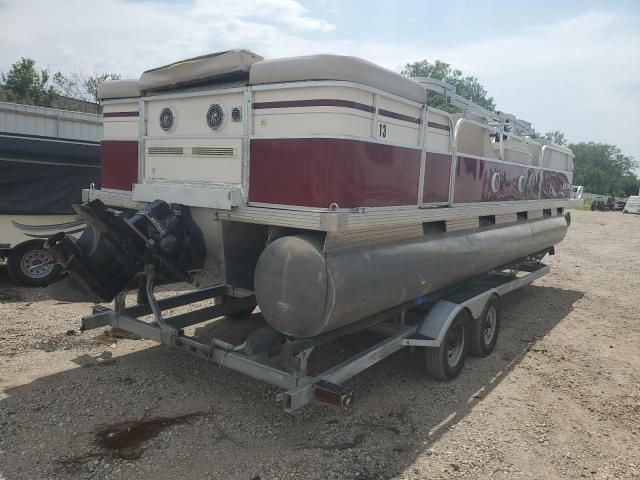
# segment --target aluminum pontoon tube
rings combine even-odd
[[[255,290],[258,304],[266,320],[274,329],[297,338],[312,337],[357,321],[425,294],[433,292],[559,243],[566,234],[570,217],[559,216],[510,226],[485,229],[471,233],[430,235],[418,240],[414,239],[328,253],[323,252],[322,242],[307,235],[282,237],[269,244],[260,256],[255,273]]]

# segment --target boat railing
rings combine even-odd
[[[481,116],[492,122],[496,122],[500,125],[507,131],[514,127],[525,135],[533,133],[532,123],[518,118],[514,115],[498,111],[494,112],[461,95],[456,92],[456,87],[446,82],[428,77],[411,77],[424,86],[428,93],[430,91],[442,95],[448,103],[466,112],[470,112]]]

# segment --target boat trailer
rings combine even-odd
[[[341,385],[349,379],[404,347],[423,347],[426,351],[426,370],[429,375],[439,380],[454,378],[462,368],[467,349],[481,356],[487,356],[494,348],[500,324],[502,296],[531,283],[549,272],[549,267],[541,262],[543,255],[554,251],[550,249],[533,255],[444,291],[423,296],[339,329],[315,337],[299,339],[288,337],[267,326],[255,329],[242,343],[235,345],[214,337],[209,344],[185,334],[183,329],[223,316],[232,316],[252,311],[256,306],[256,299],[252,292],[224,285],[201,289],[157,300],[154,295],[152,270],[144,272],[146,279],[138,293],[138,305],[125,306],[126,291],[115,297],[113,309],[95,304],[92,314],[82,318],[81,330],[89,330],[109,325],[177,349],[277,386],[286,390],[276,396],[287,412],[293,412],[315,399],[347,408],[353,402],[353,391]],[[307,362],[315,347],[341,337],[366,330],[382,334],[382,340],[321,373],[312,376],[308,374]],[[166,310],[206,300],[214,300],[214,305],[165,318],[162,313]],[[150,314],[154,317],[151,322],[138,318]]]

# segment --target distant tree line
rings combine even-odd
[[[13,64],[7,73],[0,74],[0,100],[46,107],[64,108],[68,104],[61,100],[66,98],[76,100],[76,105],[80,102],[97,102],[97,93],[98,87],[103,81],[120,79],[121,75],[113,73],[102,73],[86,74],[79,72],[70,72],[64,73],[59,71],[52,74],[48,69],[38,69],[34,60],[29,58],[22,58]]]
[[[542,134],[534,133],[531,137],[550,141],[557,144],[569,147],[575,155],[574,163],[575,167],[573,183],[584,187],[587,192],[619,196],[637,195],[640,188],[640,182],[636,173],[640,165],[633,157],[625,155],[617,146],[611,144],[591,142],[569,143],[562,131],[553,131]],[[494,100],[480,83],[476,77],[466,76],[459,69],[452,69],[450,64],[437,60],[432,63],[426,60],[405,64],[402,74],[411,77],[429,77],[446,82],[456,87],[456,93],[490,110],[495,110]],[[427,105],[453,113],[460,112],[458,108],[447,103],[446,99],[441,95],[430,92],[427,101]]]

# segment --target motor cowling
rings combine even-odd
[[[108,207],[98,199],[74,207],[79,216],[87,222],[87,229],[79,239],[62,233],[57,234],[47,240],[45,247],[62,267],[60,278],[47,288],[52,297],[60,300],[76,301],[109,302],[119,293],[132,287],[133,281],[137,275],[152,268],[157,283],[192,281],[190,271],[201,266],[206,253],[202,232],[193,221],[188,207],[156,200],[137,213]]]

